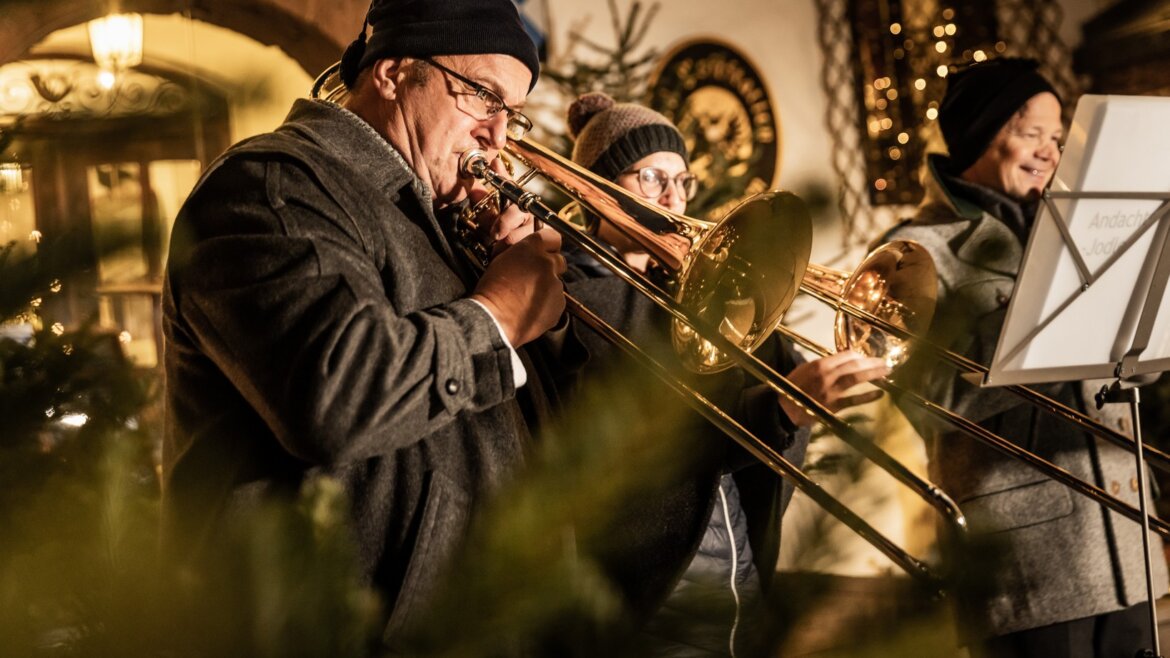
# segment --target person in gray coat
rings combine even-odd
[[[231,148],[206,171],[177,218],[164,287],[164,317],[167,427],[163,451],[165,530],[174,559],[195,561],[221,539],[225,520],[265,499],[291,500],[306,483],[326,475],[344,485],[361,578],[382,595],[386,612],[384,641],[391,646],[422,612],[481,502],[521,465],[531,434],[518,400],[539,405],[541,383],[530,371],[523,347],[556,325],[563,312],[561,239],[551,230],[532,231],[531,217],[514,207],[485,221],[481,231],[496,244],[495,257],[478,278],[457,256],[445,211],[487,191],[459,172],[459,157],[467,149],[481,148],[493,159],[509,134],[517,136],[532,126],[519,109],[540,74],[537,52],[510,0],[453,0],[442,3],[374,0],[360,35],[343,56],[341,75],[350,93],[344,104],[298,99],[281,127]]]
[[[970,523],[972,546],[961,558],[953,551],[950,557],[970,571],[962,575],[957,606],[961,631],[976,657],[1134,656],[1141,648],[1150,648],[1140,526],[1050,479],[1038,471],[948,427],[936,426],[907,406],[905,411],[928,442],[932,478],[959,502]],[[887,234],[886,239],[914,239],[930,250],[939,274],[939,304],[931,334],[932,341],[986,364],[993,354],[1041,194],[1059,162],[1063,132],[1060,99],[1032,60],[1002,59],[976,64],[951,75],[937,118],[950,155],[928,156],[927,194],[915,217]],[[924,363],[917,356],[902,372],[911,386],[922,386],[928,396],[1007,439],[1136,506],[1136,477],[1132,452],[1101,442],[1000,389],[980,389],[957,376],[949,366]],[[1124,432],[1131,430],[1119,404],[1098,412],[1091,397],[1101,382],[1069,382],[1041,387],[1043,392]],[[1167,592],[1167,572],[1160,539],[1154,538],[1155,596]]]

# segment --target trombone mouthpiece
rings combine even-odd
[[[461,154],[460,165],[460,171],[465,175],[475,177],[479,177],[489,164],[485,152],[479,149],[471,149]]]

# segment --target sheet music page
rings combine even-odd
[[[1052,214],[1042,206],[1026,249],[1024,261],[993,365],[993,385],[1113,376],[1113,366],[1131,346],[1135,327],[1148,287],[1142,274],[1159,222],[1146,222],[1163,200],[1083,199],[1056,199],[1054,205],[1067,224],[1077,250],[1095,281],[1082,291],[1082,278]],[[1095,192],[1170,192],[1170,104],[1170,98],[1084,95],[1079,103],[1051,190]],[[1170,357],[1170,320],[1162,313],[1155,326],[1152,343],[1143,355],[1143,361]]]

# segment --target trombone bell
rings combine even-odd
[[[753,196],[740,204],[711,229],[704,232],[690,252],[678,282],[676,300],[745,351],[752,352],[771,334],[798,291],[798,284],[808,264],[811,247],[811,220],[806,206],[797,196],[786,192],[773,191]],[[676,320],[673,324],[672,342],[685,367],[697,373],[717,372],[729,366],[728,358],[686,324]]]
[[[777,191],[762,193],[747,199],[717,223],[675,214],[660,208],[529,139],[509,140],[504,152],[524,163],[603,223],[610,225],[649,253],[677,282],[671,296],[707,326],[717,331],[747,353],[757,348],[773,331],[793,299],[810,257],[812,237],[811,219],[805,203],[793,193]],[[695,373],[714,373],[730,367],[734,361],[683,321],[673,321],[672,342],[683,366]],[[694,244],[681,260],[661,234],[649,226],[672,230],[692,239]]]
[[[937,297],[937,275],[933,260],[924,247],[911,241],[897,241],[883,245],[869,254],[845,284],[842,296],[844,302],[861,309],[914,336],[925,336],[933,318]],[[837,350],[851,349],[884,359],[890,368],[901,365],[910,356],[908,342],[839,310],[834,329]]]

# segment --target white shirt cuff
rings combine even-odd
[[[470,301],[477,303],[492,320],[501,338],[509,350],[511,361],[514,386],[517,390],[522,387],[527,383],[527,374],[523,364],[518,354],[509,341],[502,327],[494,316],[482,303],[472,298]]]

